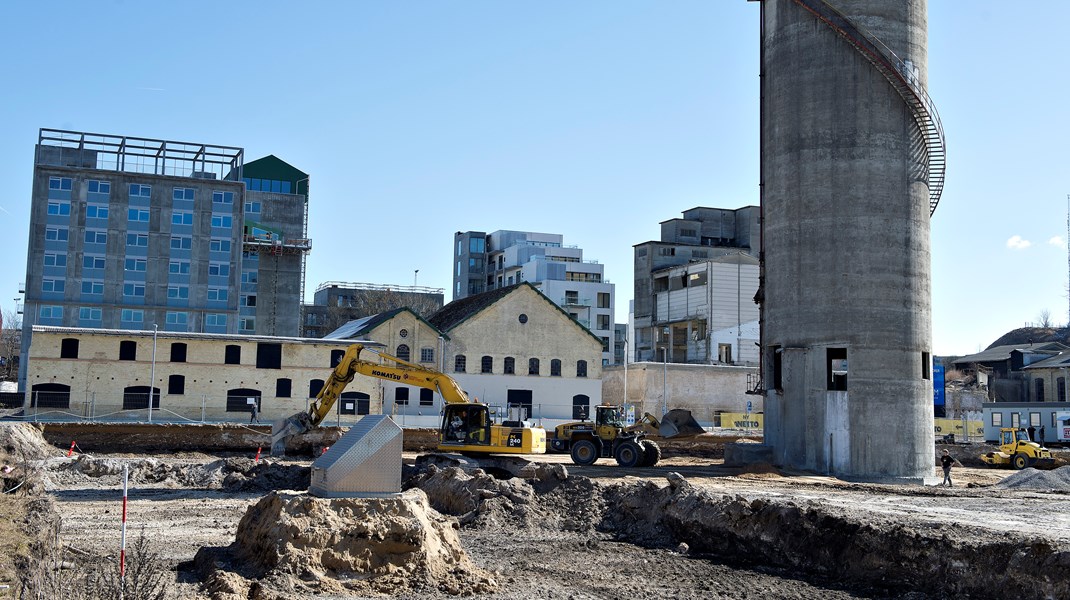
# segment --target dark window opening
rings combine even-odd
[[[481,359],[481,373],[493,373],[493,357],[484,355]]]
[[[515,374],[515,359],[512,357],[506,357],[504,360],[503,370],[504,374]]]
[[[583,360],[578,360],[576,367],[576,376],[580,378],[586,378],[588,375],[588,368],[587,361]]]
[[[257,343],[256,368],[269,369],[281,369],[281,364],[282,346],[278,343]]]
[[[419,406],[433,406],[434,400],[434,393],[432,389],[420,388]]]
[[[551,359],[550,376],[554,376],[561,377],[561,361],[558,359]]]
[[[119,360],[133,361],[136,360],[136,353],[137,345],[135,341],[127,340],[120,342],[119,356]]]
[[[827,389],[831,391],[843,391],[847,390],[847,373],[848,369],[847,354],[847,348],[826,348],[827,378]]]
[[[185,363],[187,360],[187,344],[183,343],[172,343],[170,349],[170,362],[181,363]]]
[[[122,410],[138,410],[147,409],[149,405],[149,386],[129,386],[124,389]],[[154,409],[158,409],[160,405],[160,389],[154,387],[152,391],[152,405]]]
[[[529,364],[528,375],[540,375],[540,363],[538,358],[530,358],[529,360]]]
[[[70,387],[64,384],[50,383],[34,384],[31,389],[31,406],[39,408],[57,408],[68,409],[70,406]]]
[[[931,356],[929,352],[922,352],[922,361],[921,365],[922,369],[922,380],[931,380]]]
[[[370,398],[368,394],[357,392],[343,392],[339,398],[339,414],[346,415],[365,415],[369,414],[369,410]]]
[[[589,418],[590,408],[590,398],[586,395],[575,395],[572,400],[573,402],[573,419],[580,420],[585,420]]]
[[[184,395],[184,381],[185,377],[182,375],[170,375],[168,379],[168,395]]]
[[[320,379],[314,379],[309,381],[309,385],[308,398],[317,398],[324,386],[324,380]]]
[[[338,366],[345,353],[345,350],[331,350],[330,361],[329,367],[334,368]]]
[[[61,349],[60,358],[78,359],[79,340],[74,338],[65,338],[61,340]]]
[[[511,409],[517,407],[521,408],[519,417],[522,419],[530,419],[532,414],[533,398],[533,390],[519,390],[509,389],[507,392],[507,409]]]
[[[408,345],[404,344],[397,345],[396,353],[396,357],[406,361],[410,361],[410,349]]]
[[[466,355],[455,355],[455,372],[464,373],[466,370]]]
[[[241,358],[241,347],[238,345],[227,345],[225,348],[225,364],[240,364]]]
[[[276,382],[276,397],[285,398],[291,397],[292,389],[292,380],[288,378],[279,378]]]
[[[256,405],[258,412],[262,411],[261,396],[260,390],[245,388],[236,388],[228,390],[227,395],[226,412],[251,412],[253,404]]]
[[[783,391],[782,374],[783,376],[783,350],[781,346],[777,345],[772,347],[772,386],[775,391]]]
[[[1058,402],[1066,402],[1066,383],[1064,377],[1057,377],[1057,394]]]
[[[1035,378],[1035,402],[1045,402],[1044,393],[1044,380],[1040,378]]]
[[[409,388],[405,387],[400,387],[395,389],[395,404],[400,405],[408,405],[409,395]]]

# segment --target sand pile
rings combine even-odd
[[[461,546],[454,520],[432,510],[424,492],[410,489],[397,498],[369,499],[350,498],[327,499],[295,494],[271,493],[247,511],[238,526],[235,542],[226,549],[201,548],[195,560],[214,599],[260,597],[280,598],[306,594],[389,594],[439,591],[459,596],[494,592],[498,587],[491,575],[474,564]]]
[[[1038,470],[1034,468],[1027,468],[1012,474],[993,486],[994,488],[1013,489],[1070,492],[1070,466],[1063,466],[1053,470]]]
[[[61,451],[47,442],[38,427],[28,423],[0,423],[0,460],[8,463],[34,461],[60,455]]]

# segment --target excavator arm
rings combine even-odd
[[[366,347],[362,344],[351,344],[328,378],[307,412],[298,413],[274,424],[272,435],[272,454],[284,453],[286,439],[305,432],[319,425],[330,413],[336,401],[357,373],[367,376],[438,391],[446,403],[455,404],[469,403],[467,395],[453,379],[445,374],[382,352],[376,353],[380,358],[395,364],[386,364],[361,359],[360,354]]]

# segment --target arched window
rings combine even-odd
[[[561,361],[558,359],[551,359],[550,376],[554,376],[561,377]]]
[[[65,338],[61,340],[61,351],[60,358],[71,358],[75,359],[78,358],[79,340],[75,338]]]
[[[1056,393],[1058,402],[1066,402],[1066,385],[1064,377],[1058,377],[1056,385],[1057,389]]]
[[[578,360],[576,367],[576,376],[580,378],[587,378],[587,361],[583,360]]]
[[[462,373],[466,372],[466,356],[461,354],[455,355],[455,372]]]
[[[31,403],[33,407],[46,408],[69,408],[70,402],[70,386],[56,383],[43,383],[34,385],[31,387]]]
[[[395,355],[396,357],[406,361],[410,361],[410,349],[408,345],[404,344],[401,344],[397,346]]]
[[[184,395],[184,376],[182,375],[173,374],[168,377],[168,395]]]
[[[312,379],[309,383],[309,387],[308,398],[317,398],[324,385],[324,380],[320,379]]]
[[[1041,378],[1035,378],[1035,388],[1036,392],[1034,401],[1039,402],[1044,402],[1044,380]]]
[[[333,368],[337,367],[341,360],[344,355],[345,351],[336,349],[331,351],[330,362],[329,366],[333,369]]]
[[[225,364],[240,364],[241,356],[241,345],[226,345],[225,350]]]
[[[510,375],[515,374],[515,359],[512,357],[506,357],[504,360],[504,367],[503,372]]]
[[[530,358],[529,361],[528,375],[540,375],[540,364],[538,358]]]
[[[187,354],[187,344],[177,342],[171,344],[170,351],[170,361],[172,362],[185,363]]]
[[[581,420],[585,420],[589,418],[590,410],[590,400],[588,395],[573,395],[573,419]]]
[[[256,404],[258,412],[262,410],[261,399],[261,393],[259,390],[247,388],[237,388],[228,390],[227,395],[226,412],[251,412],[251,407]]]
[[[481,359],[481,373],[493,373],[493,358],[488,355],[484,355]]]
[[[282,397],[287,398],[291,397],[292,380],[289,378],[278,378],[276,382],[276,397]]]
[[[343,392],[339,398],[339,413],[343,415],[365,415],[369,414],[370,395],[360,392]]]
[[[129,386],[124,389],[122,410],[139,410],[148,408],[149,394],[149,386]],[[153,393],[153,408],[158,410],[160,403],[160,389],[154,387],[152,391]]]
[[[135,341],[129,340],[120,341],[119,360],[130,361],[136,360],[136,353],[137,345]]]

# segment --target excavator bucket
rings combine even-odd
[[[660,423],[659,431],[659,435],[664,438],[679,437],[691,437],[705,433],[705,429],[695,420],[691,412],[685,409],[673,409],[664,415]]]

